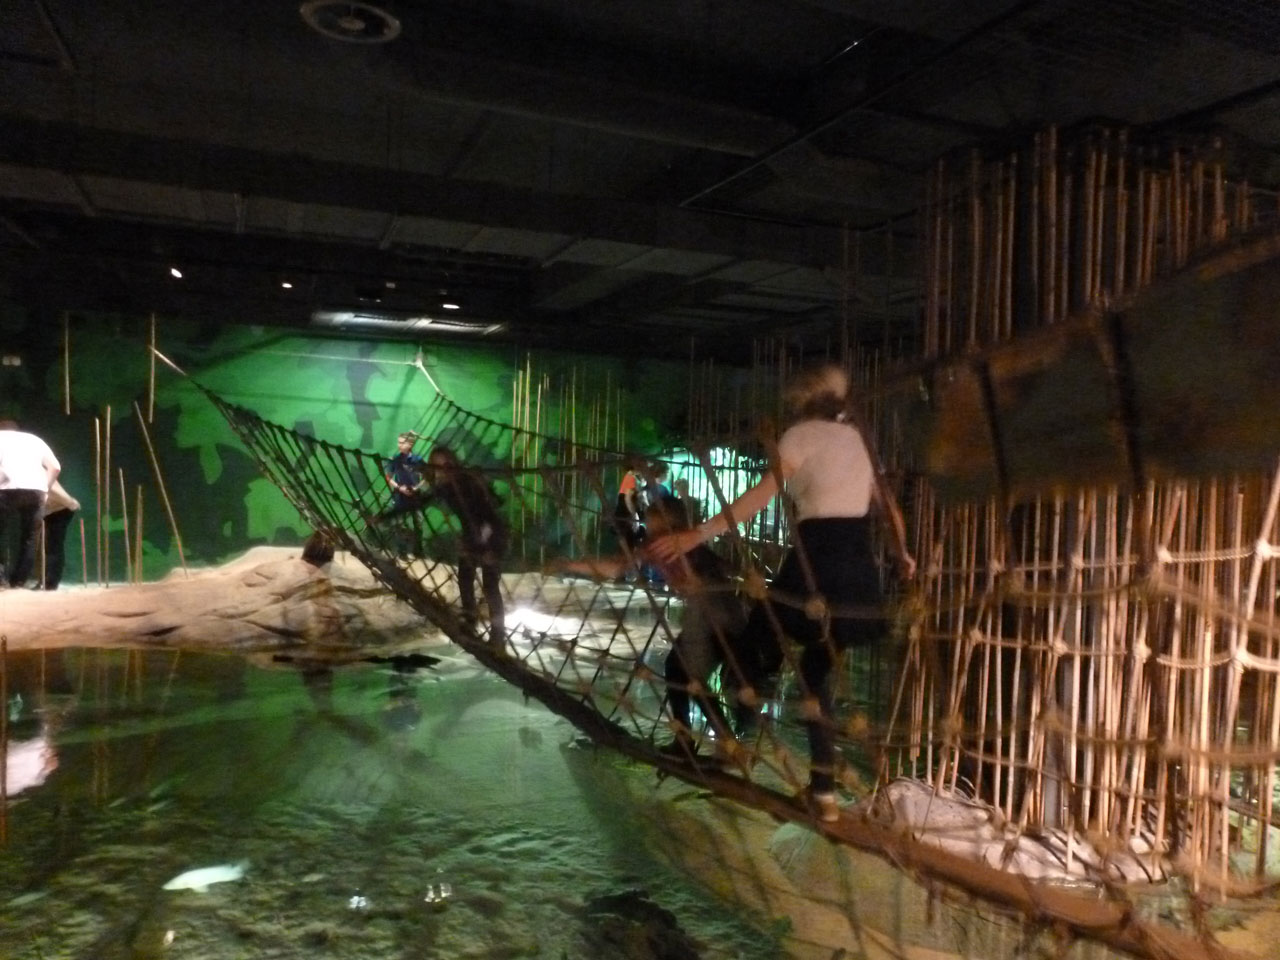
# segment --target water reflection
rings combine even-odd
[[[691,880],[664,869],[637,841],[626,818],[595,817],[591,760],[576,755],[571,728],[447,647],[427,656],[351,664],[253,660],[178,652],[77,650],[10,653],[4,671],[9,701],[22,704],[6,727],[6,841],[0,851],[0,956],[98,958],[383,956],[592,958],[589,902],[641,887],[704,947],[701,957],[750,960],[778,957],[777,941],[731,915]],[[217,868],[227,868],[224,880],[174,883],[185,875]],[[615,768],[600,764],[599,778],[616,777]]]

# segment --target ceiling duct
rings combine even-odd
[[[398,37],[402,31],[399,19],[383,8],[372,3],[343,0],[308,0],[300,5],[300,13],[305,22],[318,32],[330,38],[352,43],[371,44],[386,43]]]

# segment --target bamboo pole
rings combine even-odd
[[[1002,311],[1004,296],[1004,253],[1005,205],[1006,201],[1004,168],[1002,163],[997,164],[994,179],[994,199],[992,205],[993,222],[992,237],[992,260],[989,318],[989,334],[990,342],[998,342],[1001,338],[1003,323]]]
[[[1215,138],[1213,142],[1212,187],[1212,198],[1213,208],[1212,215],[1211,238],[1214,243],[1221,243],[1226,236],[1224,178],[1222,158],[1222,144],[1220,138]]]
[[[980,183],[981,161],[979,153],[975,148],[970,154],[969,213],[970,240],[969,273],[969,289],[967,318],[966,347],[975,347],[978,338],[982,274],[983,212]]]
[[[927,357],[937,357],[944,348],[941,333],[939,274],[936,265],[941,262],[942,221],[944,200],[943,191],[945,169],[943,161],[939,160],[935,167],[933,182],[934,186],[932,199],[933,213],[932,244],[932,263],[936,266],[931,272],[932,278],[929,288],[926,310],[929,325],[926,340]]]
[[[1013,297],[1014,281],[1016,212],[1018,200],[1018,153],[1012,153],[1009,159],[1009,172],[1007,180],[1007,191],[1004,229],[1005,245],[1003,258],[1004,270],[1004,279],[1002,303],[1002,319],[999,336],[1010,339],[1013,335]]]
[[[1157,242],[1157,227],[1160,198],[1160,182],[1159,175],[1153,171],[1147,179],[1149,193],[1146,206],[1146,217],[1144,225],[1144,247],[1143,286],[1150,286],[1154,280]]]
[[[1172,152],[1171,161],[1171,178],[1170,191],[1171,213],[1171,227],[1173,262],[1174,268],[1181,268],[1187,261],[1186,238],[1184,228],[1183,184],[1181,153],[1176,147]]]
[[[1058,162],[1057,129],[1051,125],[1045,136],[1044,182],[1045,218],[1045,235],[1044,287],[1043,323],[1050,324],[1057,320],[1058,246],[1058,191],[1057,170]]]
[[[1203,157],[1197,153],[1192,164],[1192,252],[1198,252],[1203,245],[1205,230],[1204,222],[1205,218],[1205,166]]]
[[[104,451],[102,480],[103,502],[103,533],[102,538],[103,560],[103,571],[106,583],[109,586],[111,581],[110,556],[111,474],[111,408],[109,404],[105,407],[104,428]]]
[[[99,585],[103,583],[102,543],[102,463],[101,422],[100,418],[95,416],[94,421],[94,472],[95,518],[96,565],[96,579]]]
[[[1092,301],[1094,286],[1094,258],[1095,208],[1098,173],[1098,157],[1096,145],[1091,136],[1085,147],[1084,167],[1081,188],[1081,221],[1079,225],[1080,265],[1078,271],[1078,295],[1077,307],[1085,307]]]
[[[1030,194],[1027,201],[1029,249],[1027,253],[1030,288],[1029,300],[1031,311],[1040,315],[1029,318],[1036,327],[1042,325],[1046,319],[1043,314],[1041,243],[1042,194],[1044,145],[1042,134],[1037,132],[1033,138],[1030,152],[1031,162],[1027,179],[1030,186]]]
[[[140,483],[136,488],[134,520],[135,532],[134,556],[135,560],[134,569],[136,583],[144,583],[143,542],[143,504],[142,487]]]
[[[149,317],[149,369],[147,403],[147,423],[154,423],[154,418],[156,372],[156,320],[155,315],[153,311]]]
[[[1066,162],[1061,176],[1062,192],[1060,200],[1060,215],[1059,220],[1060,236],[1058,241],[1060,277],[1056,285],[1058,301],[1055,307],[1055,316],[1060,322],[1069,316],[1070,306],[1071,274],[1073,260],[1071,246],[1073,181],[1071,166],[1071,155],[1067,151]]]
[[[118,473],[120,492],[120,499],[122,515],[125,569],[125,584],[134,583],[134,565],[131,553],[131,546],[129,522],[127,490],[125,483],[123,469],[119,468]]]
[[[1114,252],[1115,259],[1114,276],[1114,289],[1117,296],[1122,296],[1127,292],[1126,283],[1126,256],[1128,245],[1127,229],[1129,196],[1127,176],[1127,155],[1128,151],[1127,132],[1122,130],[1119,137],[1117,152]]]
[[[140,425],[162,501],[178,551],[180,560],[185,576],[190,576],[186,565],[182,542],[176,519],[174,515],[158,459],[155,452],[141,409],[135,400],[134,408]]]

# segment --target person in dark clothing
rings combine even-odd
[[[733,749],[731,728],[719,699],[709,688],[710,677],[725,660],[734,638],[746,622],[743,604],[735,589],[726,562],[702,544],[671,560],[655,559],[645,544],[640,545],[634,554],[560,562],[560,570],[606,579],[618,579],[637,566],[653,566],[683,604],[681,627],[664,662],[663,674],[667,684],[667,701],[676,738],[661,750],[670,754],[691,757],[697,752],[691,719],[691,704],[696,702],[716,736],[717,753]],[[679,501],[670,497],[648,507],[647,518],[650,532],[655,538],[688,528],[687,516]]]
[[[419,436],[411,431],[399,434],[397,442],[399,452],[385,462],[383,471],[386,482],[391,492],[391,504],[379,513],[369,516],[367,533],[373,544],[404,559],[409,557],[420,540],[416,515],[423,507],[421,492],[426,460],[412,450]]]
[[[413,447],[419,437],[411,431],[398,435],[398,453],[387,461],[384,470],[386,481],[392,492],[392,506],[380,516],[386,518],[418,509],[421,505],[420,488],[425,462],[420,455],[413,453]]]
[[[459,555],[457,569],[460,599],[465,619],[473,624],[479,619],[475,590],[475,575],[479,571],[490,620],[490,644],[500,648],[505,643],[504,604],[501,589],[501,563],[508,546],[508,530],[499,513],[499,501],[488,482],[477,473],[464,467],[451,449],[437,445],[426,460],[423,484],[415,491],[420,508],[438,502],[455,515],[459,525]]]
[[[628,462],[625,468],[616,497],[614,513],[614,526],[618,536],[619,546],[628,551],[634,551],[643,540],[643,529],[641,525],[641,515],[643,507],[640,490],[634,466]]]
[[[76,513],[80,508],[80,503],[73,497],[55,479],[46,499],[43,523],[45,549],[44,580],[36,585],[34,589],[55,590],[59,587],[65,567],[65,543],[68,530]]]
[[[654,463],[647,477],[644,494],[644,508],[646,512],[651,506],[676,498],[668,484],[670,469],[666,463]]]

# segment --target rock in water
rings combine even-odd
[[[326,534],[316,531],[309,536],[304,543],[302,553],[302,560],[314,566],[320,567],[332,561],[335,553],[334,544]]]
[[[589,955],[627,960],[700,960],[700,945],[680,929],[677,919],[671,912],[652,902],[644,890],[632,889],[619,894],[602,895],[588,900],[584,907],[584,937]]]

